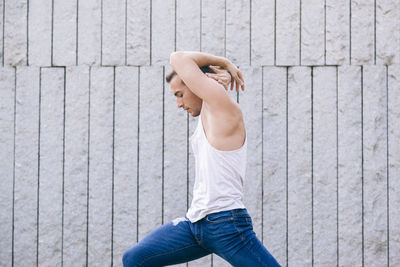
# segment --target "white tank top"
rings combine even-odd
[[[190,139],[195,158],[195,180],[193,192],[193,199],[190,207],[186,215],[191,222],[195,222],[203,218],[207,215],[211,213],[228,210],[241,208],[245,208],[242,200],[243,196],[243,189],[246,167],[247,136],[243,145],[239,149],[228,151],[224,151],[218,150],[211,145],[208,141],[205,134],[200,114],[198,122],[198,126]]]

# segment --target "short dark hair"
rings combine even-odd
[[[204,73],[214,73],[214,71],[208,66],[210,65],[208,65],[200,67],[201,71]],[[167,84],[168,82],[169,84],[172,79],[177,73],[173,70],[173,71],[169,73],[166,77]],[[183,81],[182,82],[183,84]]]

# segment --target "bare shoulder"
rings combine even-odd
[[[242,112],[240,106],[236,102],[232,100],[231,104],[226,107],[222,108],[217,108],[210,106],[206,104],[202,111],[203,115],[202,117],[204,130],[205,130],[207,138],[211,145],[220,150],[234,150],[239,148],[243,145],[245,138],[245,127]]]

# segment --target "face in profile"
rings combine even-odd
[[[177,106],[178,108],[182,108],[189,113],[194,117],[198,116],[200,114],[202,105],[202,99],[200,98],[191,91],[183,82],[179,77],[178,75],[174,75],[169,84],[172,92],[175,95],[176,99]]]

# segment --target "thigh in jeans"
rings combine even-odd
[[[200,247],[197,243],[192,234],[190,227],[190,223],[187,219],[183,217],[161,226],[157,228],[145,237],[137,244],[125,252],[123,256],[123,263],[125,267],[130,266],[163,266],[182,263],[202,257],[209,254],[210,252]]]

